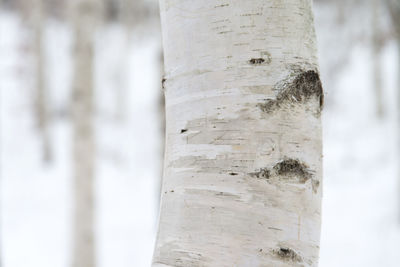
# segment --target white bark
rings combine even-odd
[[[166,121],[165,112],[165,106],[164,83],[164,57],[161,46],[160,47],[159,64],[159,68],[160,82],[161,80],[160,87],[159,101],[158,103],[159,105],[158,110],[160,126],[160,132],[161,132],[160,136],[162,137],[161,144],[161,149],[162,153],[160,155],[160,166],[163,166],[164,162],[165,146]],[[160,172],[160,178],[157,182],[157,214],[161,205],[159,205],[161,197],[162,181],[161,176],[162,178],[162,172]]]
[[[166,75],[164,84],[166,97],[167,134],[161,209],[158,234],[152,266],[317,266],[320,234],[320,212],[322,189],[322,154],[320,113],[323,99],[321,84],[319,80],[314,27],[310,0],[256,0],[252,1],[234,0],[161,0],[161,13]]]
[[[74,70],[72,114],[73,112],[73,149],[75,192],[74,246],[73,257],[73,267],[91,267],[95,266],[94,215],[94,151],[95,149],[93,127],[93,104],[94,83],[93,78],[94,40],[95,26],[99,11],[99,6],[96,0],[74,0],[72,4],[74,27],[74,36],[75,40],[74,49]]]

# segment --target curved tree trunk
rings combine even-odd
[[[317,266],[319,249],[322,164],[321,124],[320,115],[323,102],[322,86],[319,79],[311,0],[256,0],[252,1],[234,0],[206,0],[200,1],[178,0],[161,0],[161,12],[166,74],[164,83],[166,98],[167,134],[161,209],[158,234],[152,266]]]
[[[94,100],[94,87],[93,74],[94,70],[93,66],[94,62],[94,38],[96,18],[99,11],[97,0],[75,0],[72,5],[74,17],[74,71],[72,108],[73,118],[73,148],[75,203],[73,267],[95,267],[94,215],[94,164],[95,150],[93,126]]]

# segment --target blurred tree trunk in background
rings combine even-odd
[[[400,114],[400,1],[396,0],[386,0],[387,7],[388,7],[391,19],[391,20],[395,33],[398,46],[398,73],[399,71],[398,80],[398,85],[399,89],[398,100],[399,116]],[[399,118],[400,120],[400,115]]]
[[[118,20],[124,28],[125,34],[124,45],[122,51],[119,51],[120,61],[119,67],[116,74],[118,84],[115,89],[116,103],[116,118],[120,120],[124,119],[127,111],[126,98],[128,87],[128,70],[129,57],[127,57],[131,45],[133,30],[136,27],[150,27],[146,24],[158,17],[158,12],[154,12],[155,7],[154,1],[132,0],[118,0],[119,7],[119,11],[117,12]],[[110,14],[109,17],[113,17]]]
[[[128,58],[131,42],[131,38],[133,26],[133,17],[137,17],[137,14],[134,14],[133,11],[134,0],[120,0],[119,3],[118,21],[121,23],[125,32],[122,50],[118,51],[119,59],[119,63],[116,72],[117,81],[117,85],[115,89],[116,111],[116,118],[119,120],[123,120],[126,116],[127,109],[126,102],[127,91],[129,84],[128,85],[129,56]]]
[[[36,60],[35,69],[36,73],[35,78],[35,102],[34,106],[35,112],[34,112],[41,139],[42,147],[42,154],[44,162],[49,162],[51,159],[51,152],[49,132],[49,121],[48,98],[48,93],[45,82],[45,69],[44,64],[45,58],[43,34],[44,36],[45,18],[45,2],[42,0],[32,0],[31,3],[32,4],[31,8],[33,24],[34,29],[33,30],[35,58]]]
[[[94,118],[94,41],[96,25],[100,11],[100,5],[99,0],[72,0],[74,50],[73,61],[74,59],[73,96],[72,102],[73,144],[73,149],[75,204],[74,233],[74,240],[73,267],[95,267],[94,205],[95,150],[94,129],[93,131]]]
[[[140,14],[135,14],[133,13],[134,7],[133,9],[134,4],[133,1],[137,4],[138,0],[125,0],[121,0],[121,2],[120,7],[121,5],[120,14],[120,19],[121,23],[125,26],[127,33],[128,37],[132,34],[132,30],[134,21],[134,18],[140,16]]]
[[[165,61],[166,129],[166,153],[159,228],[153,261],[154,266],[317,266],[319,252],[322,164],[322,139],[320,114],[323,102],[322,86],[319,78],[315,34],[310,0],[291,0],[281,1],[259,0],[252,1],[214,0],[193,1],[179,0],[174,1],[162,0],[160,4]]]
[[[134,26],[143,26],[148,18],[153,19],[153,17],[147,16],[142,16],[149,13],[147,11],[150,5],[140,0],[123,0],[113,1],[107,0],[107,5],[109,10],[116,9],[113,11],[108,11],[108,18],[112,20],[115,15],[114,19],[122,25],[125,32],[122,49],[116,53],[119,55],[119,63],[115,72],[116,81],[115,94],[115,115],[116,119],[121,121],[126,117],[127,109],[126,99],[128,87],[129,57],[128,58],[132,37]]]
[[[397,104],[398,134],[398,145],[400,145],[400,1],[398,0],[386,0],[386,2],[390,15],[392,23],[395,33],[397,42],[398,52],[397,58],[398,64],[398,78],[397,85],[398,89]],[[400,218],[400,210],[399,212],[399,220]],[[399,192],[400,192],[400,188],[399,187]],[[400,204],[400,199],[399,202]],[[399,194],[400,197],[400,193]]]
[[[382,79],[382,75],[381,68],[382,70],[380,55],[382,48],[382,38],[380,28],[380,0],[372,0],[371,8],[372,14],[371,26],[372,30],[372,70],[373,86],[375,91],[375,95],[376,113],[379,118],[383,117],[384,113],[383,99],[382,94],[383,96]]]

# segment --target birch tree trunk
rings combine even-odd
[[[36,75],[35,98],[35,114],[40,136],[42,145],[42,157],[45,162],[49,162],[51,159],[51,153],[49,131],[48,95],[45,84],[44,61],[43,33],[44,27],[44,4],[43,0],[33,0],[31,3],[33,24],[34,26],[34,47],[36,62]]]
[[[93,66],[94,56],[94,35],[97,16],[99,9],[97,0],[74,0],[72,4],[74,27],[74,70],[72,114],[73,112],[73,145],[75,204],[74,237],[73,267],[95,267],[94,215],[94,165],[95,149],[93,127],[93,101],[94,87],[93,74],[94,70]]]
[[[311,0],[256,0],[252,1],[234,0],[160,0],[166,78],[165,79],[167,129],[164,174],[159,229],[152,266],[317,266],[319,253],[322,164],[321,124],[320,115],[323,102],[323,94],[318,72],[317,54]]]

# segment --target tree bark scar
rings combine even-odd
[[[230,5],[227,3],[226,4],[222,4],[214,6],[214,8],[218,8],[227,7]]]
[[[265,59],[261,58],[253,58],[249,60],[249,63],[252,65],[260,65],[264,63],[265,61]]]
[[[311,174],[308,170],[308,166],[298,160],[294,159],[287,158],[282,161],[276,164],[273,168],[276,174],[282,176],[293,176],[293,175],[298,177],[300,183],[304,183],[311,178]]]
[[[270,184],[275,184],[279,183],[283,181],[287,183],[296,184],[305,184],[309,180],[311,180],[311,185],[314,193],[316,194],[320,184],[318,180],[314,180],[311,172],[306,164],[296,159],[284,158],[283,160],[277,163],[271,168],[261,168],[255,172],[249,173],[250,176],[255,177],[259,179],[263,179],[267,180]]]
[[[296,252],[292,249],[288,247],[284,246],[281,246],[277,249],[273,250],[273,254],[279,258],[285,261],[287,261],[295,263],[299,263],[303,262],[303,260],[301,256]]]
[[[167,78],[163,77],[161,82],[162,86],[162,89],[165,90],[165,85],[166,79]]]
[[[268,51],[263,51],[260,53],[260,57],[254,58],[252,58],[247,62],[251,65],[265,65],[270,64],[272,60],[271,55]]]
[[[250,176],[262,179],[267,179],[267,181],[270,177],[270,170],[267,169],[269,168],[261,168],[260,170],[252,173],[250,173]]]
[[[279,109],[282,105],[287,104],[303,104],[312,99],[316,97],[319,101],[319,107],[318,112],[322,111],[324,102],[324,96],[323,91],[322,84],[320,80],[318,72],[311,70],[307,70],[309,71],[304,71],[297,75],[292,82],[288,84],[284,84],[277,95],[275,99],[270,99],[263,103],[257,105],[262,111],[267,113],[271,113],[275,110]]]

